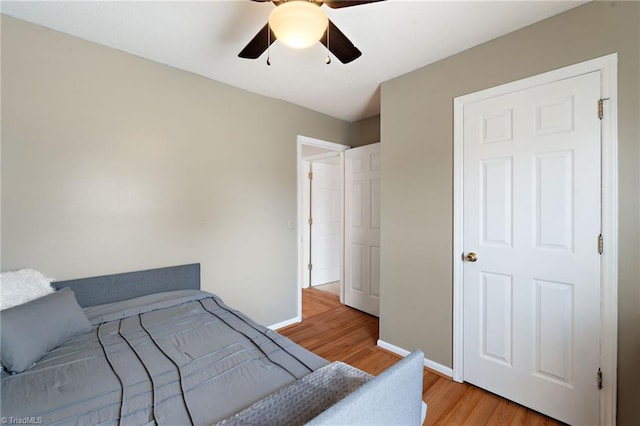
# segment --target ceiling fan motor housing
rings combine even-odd
[[[333,9],[355,6],[378,2],[382,0],[271,0],[276,7],[269,17],[269,21],[243,49],[238,56],[242,58],[256,59],[262,55],[273,42],[277,39],[287,46],[301,48],[308,47],[319,41],[339,60],[344,64],[349,63],[360,57],[362,53],[346,36],[337,26],[326,17],[320,6],[325,5]],[[295,36],[290,36],[280,30],[279,25],[280,20],[293,28],[301,27],[305,33],[314,35],[306,37],[304,41]],[[305,11],[300,13],[300,18],[292,19],[280,16],[283,11],[298,8]],[[270,0],[251,0],[257,2],[266,2]],[[310,31],[311,26],[315,29]]]

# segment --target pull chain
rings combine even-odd
[[[327,30],[327,56],[325,60],[325,62],[327,65],[331,63],[331,60],[329,46],[330,41],[329,36],[330,32],[330,28],[328,25]]]
[[[267,51],[267,60],[266,62],[269,67],[271,65],[270,58],[270,43],[271,45],[270,38],[270,34],[271,32],[270,27],[267,23],[267,29],[268,35],[267,40],[268,38]]]

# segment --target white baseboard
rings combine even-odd
[[[269,326],[268,327],[269,329],[276,330],[283,328],[287,326],[299,323],[302,321],[300,315],[295,317]]]
[[[449,377],[453,377],[453,372],[452,368],[447,367],[434,361],[425,358],[423,365],[428,368]],[[379,339],[377,342],[377,346],[384,349],[399,355],[403,357],[407,356],[411,352],[404,349]]]

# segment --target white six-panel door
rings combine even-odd
[[[313,161],[311,165],[312,177],[310,186],[311,190],[310,202],[311,220],[311,246],[310,255],[311,261],[310,286],[316,286],[340,280],[341,254],[340,246],[341,241],[342,201],[340,160],[339,156]]]
[[[597,424],[599,420],[599,397],[597,381],[600,353],[600,264],[598,241],[601,226],[600,175],[600,122],[597,115],[597,102],[600,97],[600,71],[464,105],[463,237],[466,260],[463,272],[464,327],[463,372],[464,380],[570,424]]]
[[[344,249],[345,263],[345,304],[373,315],[379,316],[380,278],[380,144],[377,143],[345,151],[345,245]]]

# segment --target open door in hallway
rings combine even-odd
[[[345,154],[345,249],[345,304],[376,316],[379,315],[380,281],[380,168],[381,164],[380,143],[347,150]]]
[[[340,255],[342,216],[341,163],[338,153],[332,156],[311,161],[309,177],[310,193],[310,215],[309,219],[310,233],[310,286],[316,286],[339,281],[341,262]]]

